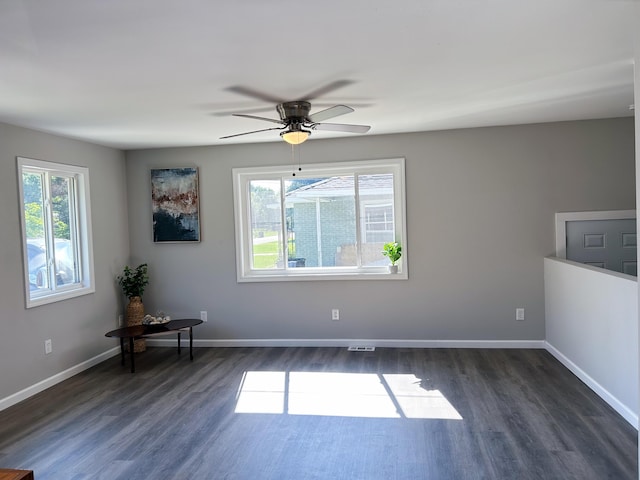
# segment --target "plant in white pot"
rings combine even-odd
[[[384,244],[382,254],[387,257],[388,257],[391,263],[389,266],[389,273],[398,273],[398,268],[397,261],[401,258],[402,254],[402,248],[400,242],[389,242]]]
[[[145,288],[149,282],[148,272],[146,262],[133,269],[126,265],[122,275],[117,277],[118,282],[129,302],[126,308],[126,316],[127,326],[141,325],[144,317],[144,306],[141,299]],[[146,350],[146,343],[143,338],[135,341],[134,348],[134,352],[140,352]]]

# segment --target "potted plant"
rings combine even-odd
[[[126,310],[126,321],[128,326],[141,325],[144,317],[144,306],[141,299],[145,288],[149,283],[148,268],[145,262],[134,269],[128,266],[124,267],[123,275],[117,277],[118,282],[124,294],[129,300]],[[140,352],[146,350],[146,344],[143,338],[134,342],[134,352]]]
[[[382,254],[387,257],[388,257],[391,263],[389,266],[389,273],[398,273],[398,267],[396,263],[402,256],[402,248],[400,242],[389,242],[384,244]]]
[[[135,297],[142,297],[145,287],[149,284],[148,270],[148,266],[145,262],[134,269],[128,266],[124,267],[123,275],[117,277],[118,282],[127,298],[131,299]]]

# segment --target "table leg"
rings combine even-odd
[[[178,353],[180,356],[181,352],[181,333],[182,332],[178,331]]]
[[[192,327],[189,327],[189,339],[190,355],[190,359],[192,362],[193,358],[193,344]]]
[[[133,337],[129,337],[129,344],[131,363],[131,373],[135,373],[134,352],[134,339]]]
[[[125,364],[125,354],[124,337],[120,337],[121,356],[121,365],[124,366]]]

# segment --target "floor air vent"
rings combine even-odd
[[[371,346],[349,346],[347,351],[367,352],[371,352],[375,351],[375,347]]]

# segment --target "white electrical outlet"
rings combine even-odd
[[[207,322],[207,311],[201,311],[200,314],[200,318],[203,322]]]
[[[45,339],[45,354],[51,354],[52,352],[52,341],[51,339],[47,339],[46,341]]]
[[[339,309],[332,309],[331,313],[331,317],[332,321],[338,321],[340,318],[340,314]]]
[[[525,309],[523,308],[516,308],[516,320],[519,321],[524,321],[525,319]]]
[[[121,314],[119,314],[118,317],[118,325],[119,327],[123,327],[124,325],[123,315]]]

